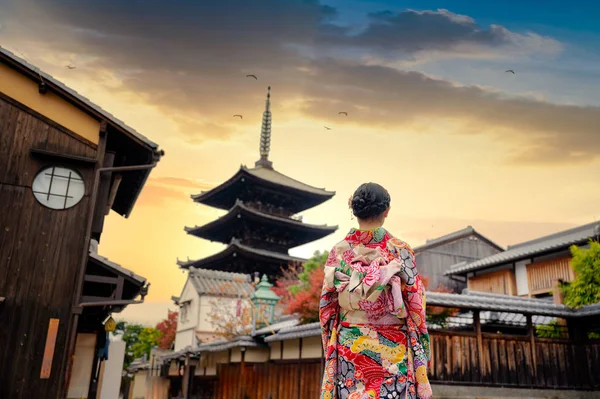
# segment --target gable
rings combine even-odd
[[[71,131],[91,143],[98,144],[99,140],[100,122],[70,103],[53,93],[40,94],[37,83],[15,70],[0,62],[0,92]]]

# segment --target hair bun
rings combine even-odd
[[[351,200],[351,205],[353,213],[358,219],[369,219],[380,215],[390,206],[390,197],[388,192],[381,186],[375,183],[365,183],[356,190]]]

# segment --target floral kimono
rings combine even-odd
[[[320,318],[325,356],[325,369],[321,391],[321,399],[386,399],[390,398],[413,399],[431,399],[432,391],[426,374],[430,356],[430,342],[426,324],[424,286],[416,270],[414,254],[411,248],[380,227],[372,230],[362,230],[352,229],[345,239],[332,249],[325,266],[325,278],[320,303]]]

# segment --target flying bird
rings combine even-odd
[[[256,75],[250,74],[245,76],[247,77],[245,78],[255,78],[253,79],[258,80]]]
[[[504,72],[509,73],[515,74],[514,70],[510,69],[512,70],[507,70]]]
[[[342,114],[346,116],[348,116],[348,113],[343,111],[342,111],[337,114],[341,115],[342,115]]]
[[[66,68],[71,69],[69,70],[76,69],[76,67],[75,66],[67,65],[66,64]]]
[[[325,129],[330,130],[331,130],[331,128],[326,126],[324,126]]]
[[[243,119],[243,116],[238,114],[232,116],[235,117],[240,117],[238,118]]]

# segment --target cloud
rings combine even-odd
[[[164,176],[166,177],[156,177],[152,176],[145,185],[137,204],[141,206],[163,206],[168,204],[172,205],[173,201],[184,201],[191,204],[190,194],[196,194],[202,191],[211,189],[216,185],[185,178]]]
[[[409,9],[396,13],[385,11],[370,14],[370,23],[362,32],[352,35],[349,28],[345,30],[332,30],[328,36],[332,43],[359,47],[397,58],[399,53],[416,53],[426,51],[440,51],[453,56],[495,52],[529,53],[533,52],[554,53],[561,51],[561,44],[556,40],[529,32],[525,34],[515,33],[500,25],[491,25],[486,28],[479,26],[472,17],[453,13],[445,9],[418,11]]]
[[[449,120],[457,125],[456,134],[484,134],[492,136],[504,144],[511,144],[514,150],[510,157],[512,161],[523,163],[546,163],[587,162],[600,156],[600,135],[596,132],[600,122],[600,107],[592,107],[560,105],[525,97],[509,97],[500,92],[476,86],[461,86],[444,80],[434,79],[418,72],[400,71],[389,67],[344,63],[332,60],[314,62],[312,77],[317,84],[306,94],[305,112],[314,118],[329,120],[334,117],[342,104],[351,115],[347,120],[358,125],[373,126],[390,131],[400,126],[409,126],[418,119]]]
[[[565,106],[523,97],[510,97],[479,86],[463,86],[417,73],[324,57],[318,51],[334,44],[343,48],[357,46],[378,53],[389,50],[397,52],[440,51],[450,55],[488,51],[557,49],[559,43],[532,33],[518,34],[500,26],[481,27],[472,18],[445,10],[372,13],[369,27],[354,35],[340,24],[334,25],[336,11],[314,0],[260,1],[225,0],[218,2],[171,2],[166,7],[162,1],[126,2],[115,0],[100,2],[22,0],[17,3],[9,20],[12,31],[25,41],[42,43],[46,51],[60,51],[88,61],[85,67],[101,76],[110,70],[118,79],[118,85],[111,81],[111,90],[134,93],[178,125],[180,138],[195,144],[208,140],[231,140],[260,125],[266,86],[273,85],[272,110],[277,122],[299,113],[324,120],[336,116],[341,107],[350,112],[349,123],[395,130],[417,120],[439,119],[453,121],[458,127],[455,134],[481,134],[491,136],[514,150],[508,156],[513,163],[541,163],[582,162],[596,158],[600,152],[600,137],[594,129],[600,122],[600,109],[593,107]],[[232,119],[232,114],[244,114],[244,120]],[[258,80],[244,78],[249,73],[257,74]]]

